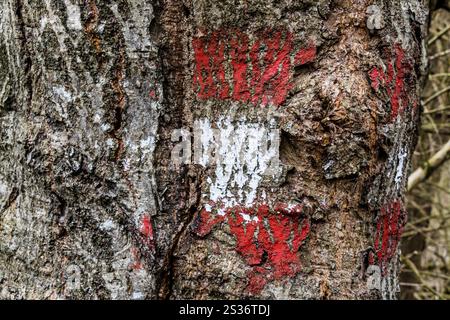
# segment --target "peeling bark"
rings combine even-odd
[[[4,0],[0,6],[0,298],[169,299],[187,298],[394,299],[398,292],[398,243],[406,217],[403,202],[410,157],[415,144],[420,111],[420,92],[426,71],[425,39],[428,25],[428,1],[392,1],[379,0],[339,1],[188,1]],[[206,153],[193,155],[183,164],[173,163],[173,151],[179,143],[172,133],[181,128],[193,135],[183,142]],[[217,139],[222,144],[212,147]]]

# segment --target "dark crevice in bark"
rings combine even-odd
[[[122,154],[124,147],[124,143],[120,132],[122,128],[123,124],[123,114],[126,107],[126,96],[125,91],[123,87],[123,83],[125,70],[125,55],[123,46],[121,43],[119,51],[118,64],[117,68],[115,72],[115,76],[111,84],[113,91],[116,96],[116,104],[114,108],[114,116],[113,129],[109,133],[112,138],[116,140],[117,144],[116,150],[114,156],[114,161],[117,162],[120,158]]]
[[[61,196],[55,192],[53,191],[51,194],[55,197],[58,203],[57,206],[59,217],[61,219],[65,217],[67,205],[67,201]]]
[[[88,4],[89,10],[89,15],[84,27],[84,30],[87,35],[89,40],[95,49],[97,61],[98,61],[99,69],[101,69],[104,64],[104,57],[103,50],[101,46],[101,40],[96,30],[98,24],[99,16],[99,11],[97,6],[95,0],[89,0]]]
[[[187,214],[188,216],[186,222],[182,224],[180,231],[176,234],[174,238],[173,243],[168,253],[164,263],[165,267],[161,281],[159,282],[160,286],[158,292],[159,298],[166,300],[170,298],[172,294],[173,290],[174,260],[176,251],[179,247],[181,238],[182,240],[187,232],[194,221],[199,209],[201,205],[201,194],[198,192],[196,192],[196,198],[195,203],[191,204]],[[195,183],[195,181],[189,181],[189,183]],[[196,184],[197,188],[200,187]]]
[[[171,136],[172,130],[191,126],[184,109],[185,105],[186,91],[185,83],[187,62],[184,53],[185,49],[183,41],[187,35],[188,31],[184,22],[191,15],[191,9],[180,1],[165,0],[158,3],[155,7],[155,22],[151,27],[151,33],[158,33],[160,44],[160,53],[161,68],[164,79],[163,83],[164,99],[164,114],[161,114],[161,123],[158,134],[160,138],[155,154],[155,163],[159,164],[165,159],[170,159],[172,147]],[[170,167],[162,168],[160,164],[157,173],[158,187],[165,194],[161,208],[161,213],[175,212],[176,217],[171,228],[175,234],[170,240],[169,245],[163,258],[162,269],[159,276],[157,293],[159,299],[169,299],[172,294],[175,254],[196,214],[200,203],[199,187],[192,189],[192,185],[199,185],[197,172],[192,168],[175,169]],[[170,176],[175,174],[178,176],[175,180]]]
[[[0,217],[14,204],[19,194],[19,191],[17,187],[13,187],[12,191],[11,191],[7,200],[3,207],[0,211]]]
[[[367,270],[370,265],[370,255],[376,253],[373,247],[370,246],[364,250],[362,250],[360,254],[361,260],[360,273],[359,275],[361,279],[365,279]]]

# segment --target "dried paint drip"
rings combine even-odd
[[[397,253],[397,248],[400,241],[403,228],[406,222],[406,213],[400,200],[396,200],[384,206],[381,210],[378,218],[375,236],[374,245],[375,256],[372,254],[369,258],[369,263],[373,265],[376,258],[383,275],[386,275],[388,266],[393,257],[395,257]]]
[[[149,215],[145,215],[142,217],[140,231],[143,241],[149,248],[154,249],[154,239],[153,228],[150,217]]]
[[[150,216],[148,214],[144,214],[140,220],[139,236],[142,242],[146,247],[146,248],[151,250],[155,250],[154,235],[153,228]],[[130,268],[133,270],[142,270],[143,268],[140,249],[133,246],[131,249],[132,261],[130,264]]]
[[[215,226],[223,222],[227,223],[231,232],[236,238],[236,250],[253,270],[248,274],[249,280],[247,290],[252,293],[259,293],[269,281],[295,276],[300,270],[301,265],[299,254],[299,250],[310,232],[310,221],[302,214],[302,205],[295,205],[277,204],[272,209],[267,205],[262,205],[251,207],[245,207],[237,206],[224,210],[220,208],[208,210],[204,209],[199,213],[195,224],[194,231],[198,236],[203,237],[210,233]]]
[[[240,31],[234,30],[231,31],[215,31],[206,36],[194,38],[192,42],[195,56],[195,65],[193,81],[193,85],[199,99],[209,99],[213,98],[223,100],[229,99],[241,102],[264,106],[270,104],[277,106],[283,104],[292,85],[291,79],[294,67],[312,62],[317,54],[315,45],[295,51],[292,33],[272,30],[265,32],[259,37],[250,42],[250,36]],[[231,74],[228,78],[226,70],[230,70]]]
[[[411,101],[411,91],[414,87],[412,83],[409,83],[413,80],[411,73],[413,67],[410,61],[405,57],[405,53],[400,44],[396,44],[392,53],[389,54],[389,59],[386,72],[381,68],[373,68],[369,73],[372,88],[377,92],[383,89],[387,94],[390,100],[391,110],[391,119],[393,121],[408,108],[411,103],[414,109],[417,105],[417,101]]]
[[[132,247],[131,250],[131,252],[133,260],[131,264],[130,263],[130,268],[133,270],[139,270],[143,269],[142,263],[141,261],[140,254],[138,248],[134,247]]]

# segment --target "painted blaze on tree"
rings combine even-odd
[[[250,293],[256,294],[262,290],[268,281],[293,276],[301,270],[301,263],[298,251],[309,234],[310,228],[310,220],[303,215],[302,205],[293,205],[289,206],[283,203],[278,203],[271,209],[267,204],[257,205],[251,207],[235,206],[227,209],[223,214],[219,214],[214,210],[204,208],[199,214],[194,230],[198,236],[204,237],[217,225],[223,222],[228,223],[231,232],[236,239],[236,250],[252,269],[247,274],[249,281],[247,289]]]
[[[401,200],[397,199],[390,202],[381,208],[376,227],[374,243],[374,252],[371,252],[369,256],[369,264],[374,266],[376,261],[384,277],[387,273],[387,269],[390,262],[396,255],[398,246],[400,242],[404,226],[407,218],[405,209]]]
[[[229,31],[219,30],[194,38],[192,42],[195,60],[193,86],[198,100],[230,100],[254,107],[274,106],[282,107],[292,87],[292,77],[296,66],[303,65],[314,61],[317,53],[316,47],[311,41],[306,47],[296,48],[293,35],[289,31],[271,30],[250,35],[238,30]],[[236,250],[251,268],[247,290],[255,294],[262,290],[268,281],[296,275],[300,270],[300,249],[310,231],[310,220],[302,211],[302,206],[289,203],[275,203],[269,198],[264,200],[257,196],[253,198],[251,204],[239,202],[227,205],[224,198],[210,198],[198,216],[194,230],[198,236],[203,237],[210,233],[216,226],[225,222],[236,239]],[[411,107],[415,110],[416,103],[408,92],[414,86],[416,79],[411,73],[413,64],[407,57],[401,45],[397,44],[390,50],[386,49],[386,67],[375,67],[369,71],[370,84],[377,94],[386,96],[389,102],[391,122]],[[382,208],[378,220],[374,242],[375,255],[371,254],[369,264],[379,264],[383,277],[387,272],[387,266],[396,253],[405,218],[404,210],[400,206],[400,201],[395,201]]]
[[[242,148],[242,153],[247,154],[247,163],[231,162],[228,180],[225,187],[217,181],[227,175],[226,169],[229,164],[217,165],[220,169],[208,179],[216,179],[215,184],[211,181],[204,207],[198,215],[193,230],[198,236],[203,237],[210,233],[215,226],[226,223],[236,240],[236,250],[251,268],[248,274],[248,291],[255,294],[262,290],[268,281],[296,275],[300,270],[300,255],[299,250],[309,234],[310,226],[309,218],[304,215],[302,205],[294,202],[286,203],[275,202],[271,199],[262,199],[257,190],[263,173],[250,168],[265,167],[263,163],[253,163],[261,150],[260,145],[251,147],[256,131],[240,119],[234,124],[222,125],[218,122],[219,128],[226,130],[235,126],[238,132],[244,130],[251,138],[239,137],[247,141],[234,141]],[[294,41],[293,34],[285,30],[268,30],[254,34],[249,34],[236,30],[219,30],[192,39],[195,61],[193,86],[198,100],[214,99],[235,101],[252,107],[269,106],[277,107],[283,105],[292,86],[294,67],[312,62],[316,56],[316,46],[311,42],[300,48]],[[250,186],[245,185],[249,180],[254,192],[242,191],[244,199],[232,194],[231,190],[238,184],[240,190]],[[229,134],[223,142],[233,144],[234,138]],[[224,155],[226,159],[235,150],[229,150]],[[248,169],[242,173],[242,166]],[[265,124],[257,124],[258,129]]]
[[[413,65],[406,55],[404,50],[398,42],[391,51],[386,47],[385,51],[387,55],[387,66],[385,71],[382,67],[376,67],[371,70],[369,74],[372,88],[377,92],[384,91],[387,95],[389,99],[391,110],[391,120],[393,121],[406,110],[411,105],[415,111],[418,103],[417,100],[412,101],[410,90],[413,90],[416,80],[413,72],[412,74]]]
[[[192,42],[195,56],[195,64],[193,84],[199,99],[226,99],[263,106],[270,104],[277,106],[283,104],[291,87],[291,78],[294,67],[313,61],[316,55],[316,48],[314,44],[309,44],[306,48],[294,49],[293,35],[289,32],[278,30],[271,30],[259,33],[251,37],[247,34],[238,30],[220,30],[200,37],[194,38]]]

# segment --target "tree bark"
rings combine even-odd
[[[420,111],[420,91],[426,72],[426,38],[429,2],[416,0],[264,1],[159,0],[155,1],[3,0],[0,6],[0,298],[169,299],[187,298],[392,299],[398,294],[398,244],[406,216],[403,203],[410,157],[415,144]],[[174,154],[180,150],[184,157],[180,164]]]

